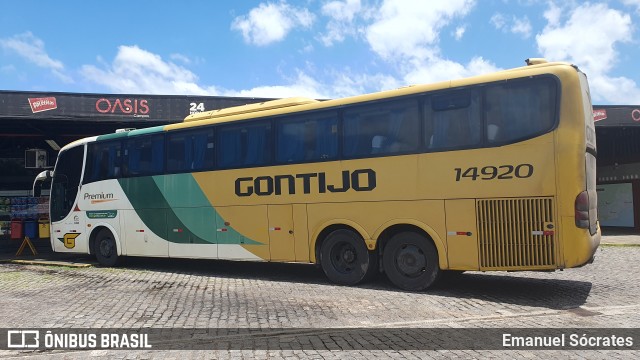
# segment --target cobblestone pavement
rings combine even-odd
[[[600,247],[592,265],[560,272],[494,273],[470,272],[427,292],[413,293],[396,290],[383,276],[357,287],[342,287],[330,283],[318,268],[310,265],[155,259],[130,259],[120,268],[74,268],[0,263],[0,328],[251,328],[255,329],[386,328],[638,328],[640,318],[640,247]],[[618,350],[544,351],[510,350],[329,350],[343,348],[344,340],[329,336],[321,338],[320,348],[245,350],[193,350],[161,351],[157,350],[17,351],[0,351],[0,358],[168,358],[178,359],[241,358],[311,358],[315,359],[426,358],[542,358],[600,359],[640,357],[640,352]],[[382,338],[382,342],[395,340]]]

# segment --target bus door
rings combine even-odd
[[[285,261],[289,262],[298,261],[309,261],[308,238],[306,228],[306,205],[302,204],[294,205],[268,205],[268,216],[270,259],[273,261]]]
[[[52,231],[52,246],[55,252],[88,252],[88,233],[86,229],[84,215],[78,205],[78,194],[81,194],[80,183],[84,154],[84,146],[78,146],[64,151],[59,154],[52,180],[50,200],[50,216]]]

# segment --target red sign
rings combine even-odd
[[[594,122],[595,122],[607,119],[607,114],[606,109],[597,109],[599,110],[594,109],[593,112]]]
[[[46,97],[44,98],[28,98],[29,103],[32,111],[32,113],[36,113],[56,109],[57,107],[56,97]]]

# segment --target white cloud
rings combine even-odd
[[[296,76],[285,80],[285,85],[268,85],[242,90],[224,89],[220,87],[199,84],[199,79],[195,74],[186,68],[169,61],[163,60],[161,56],[135,46],[120,46],[114,60],[110,64],[101,59],[97,61],[102,63],[101,67],[93,65],[83,65],[80,72],[86,80],[104,86],[110,90],[117,93],[166,94],[179,94],[221,96],[263,97],[274,97],[306,96],[313,98],[323,98],[334,97],[328,88],[300,70],[295,70]]]
[[[609,8],[606,3],[594,4],[586,3],[571,9],[561,9],[552,3],[545,14],[548,23],[542,32],[536,36],[538,48],[544,57],[550,60],[562,60],[571,62],[578,65],[588,75],[594,101],[605,101],[613,103],[640,103],[640,90],[634,81],[625,77],[614,77],[610,74],[618,60],[618,54],[615,48],[616,44],[632,42],[634,29],[629,15],[617,10]],[[567,14],[565,21],[562,14]]]
[[[400,80],[396,83],[407,84],[426,83],[461,78],[499,70],[494,64],[481,57],[474,57],[465,64],[449,60],[442,56],[439,44],[440,32],[459,18],[464,18],[476,4],[474,0],[445,0],[422,2],[418,2],[407,0],[385,0],[379,9],[375,10],[374,22],[367,28],[366,38],[373,51],[388,63],[398,65]],[[455,29],[454,38],[462,37],[465,27],[460,25]]]
[[[520,18],[513,16],[509,19],[504,15],[500,13],[496,13],[490,18],[490,22],[495,28],[504,32],[509,32],[514,34],[519,35],[525,39],[531,37],[532,28],[531,24],[527,16]]]
[[[454,38],[459,41],[460,40],[461,40],[466,30],[466,27],[464,26],[461,26],[457,27],[454,33]]]
[[[94,65],[83,65],[80,72],[87,80],[104,86],[115,92],[132,93],[163,94],[184,94],[203,95],[217,92],[214,87],[204,88],[197,84],[198,77],[186,68],[164,60],[158,55],[142,49],[137,46],[120,46],[114,61],[110,64],[105,64],[102,69]]]
[[[170,54],[170,59],[181,62],[188,65],[192,63],[191,59],[188,57],[184,55],[177,53],[172,53],[174,54]]]
[[[524,18],[519,18],[513,17],[513,23],[510,29],[512,33],[520,35],[525,39],[531,37],[532,27],[528,17],[525,16]]]
[[[321,42],[326,46],[330,46],[337,42],[342,42],[348,36],[354,36],[359,32],[358,25],[355,23],[357,15],[363,10],[360,0],[346,0],[342,1],[330,1],[324,4],[321,9],[322,14],[330,18],[326,26],[326,33],[320,36]]]
[[[622,3],[628,6],[632,6],[637,8],[636,9],[639,13],[640,11],[640,0],[622,0]]]
[[[271,97],[276,98],[295,97],[299,96],[319,99],[332,97],[327,93],[326,93],[322,84],[300,70],[296,70],[296,78],[290,79],[290,83],[286,85],[267,85],[245,90],[224,90],[221,95],[228,96],[251,97]]]
[[[54,76],[66,83],[73,83],[73,79],[68,75],[67,75],[63,64],[61,61],[53,59],[46,53],[44,42],[40,39],[36,37],[30,32],[26,32],[9,38],[0,39],[0,46],[6,50],[13,52],[39,67],[49,69]]]
[[[411,71],[407,72],[404,77],[405,83],[410,84],[430,83],[468,77],[502,70],[492,63],[481,57],[474,57],[466,64],[460,64],[460,63],[438,57],[429,60],[429,62],[424,64],[416,63]]]
[[[610,70],[617,58],[617,53],[614,48],[616,42],[631,42],[633,30],[630,16],[613,9],[608,8],[606,4],[584,4],[572,10],[565,24],[549,22],[542,33],[536,36],[538,47],[541,52],[552,59],[564,59],[586,65],[593,72],[604,72]]]
[[[385,0],[375,16],[375,22],[366,29],[366,38],[373,51],[386,60],[398,59],[402,60],[419,58],[425,59],[439,51],[437,44],[439,40],[439,32],[455,18],[466,16],[475,4],[475,0],[453,0],[425,1],[417,2],[409,0]]]
[[[496,29],[500,30],[504,29],[507,23],[507,21],[504,15],[500,13],[496,13],[490,18],[490,22]]]
[[[242,33],[245,42],[259,46],[263,46],[283,40],[291,30],[299,26],[305,28],[311,27],[315,17],[308,9],[296,8],[283,1],[276,3],[262,3],[257,7],[250,10],[249,14],[237,17],[232,22],[231,28]]]

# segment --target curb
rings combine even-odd
[[[607,247],[640,247],[640,244],[636,243],[602,243],[598,246]]]
[[[80,263],[65,261],[50,260],[40,259],[27,260],[15,259],[1,259],[0,263],[11,263],[25,265],[33,265],[56,266],[60,266],[78,268],[85,268],[92,267],[95,265],[91,263]]]

